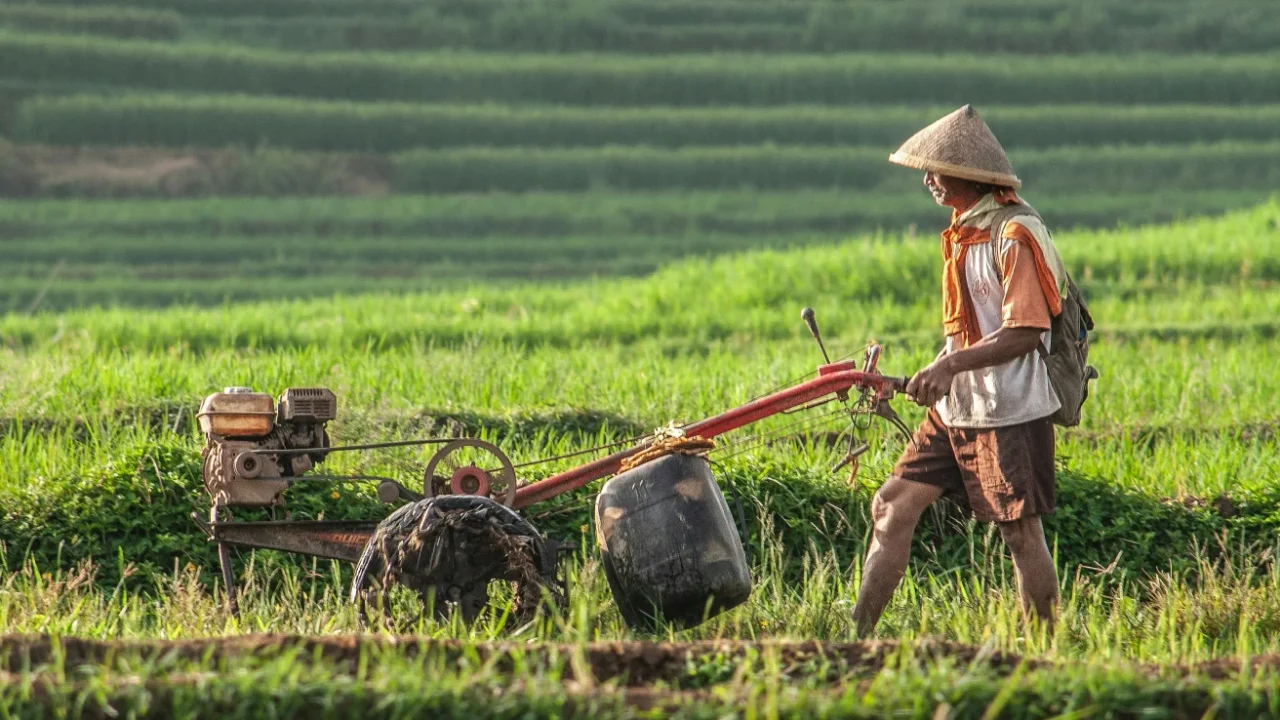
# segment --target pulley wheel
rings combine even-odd
[[[263,459],[256,454],[251,452],[242,452],[237,454],[234,460],[234,473],[236,477],[246,479],[255,479],[260,475],[263,469]]]
[[[508,457],[495,445],[478,439],[463,438],[449,442],[431,457],[424,472],[424,496],[429,498],[445,495],[475,495],[490,498],[508,507],[513,506],[517,487],[514,466]],[[483,467],[498,469],[484,471]]]

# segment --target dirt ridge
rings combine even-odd
[[[256,634],[232,637],[180,640],[104,640],[43,635],[0,635],[0,662],[11,672],[59,663],[67,669],[106,664],[123,657],[165,661],[212,662],[243,656],[266,660],[289,655],[301,663],[319,660],[354,670],[363,653],[396,652],[409,659],[435,653],[450,659],[472,656],[504,668],[519,658],[526,663],[532,658],[569,658],[579,653],[591,671],[591,677],[578,679],[589,682],[622,681],[629,686],[642,686],[661,681],[674,683],[687,673],[690,659],[716,657],[739,662],[772,651],[784,667],[827,666],[833,671],[878,670],[896,654],[908,648],[918,658],[950,658],[963,663],[988,667],[998,672],[1010,672],[1024,662],[1021,657],[982,646],[934,640],[905,643],[890,640],[836,643],[808,640],[656,642],[638,641],[598,642],[579,645],[565,643],[481,642],[401,636],[346,635],[316,636],[278,634]],[[1027,661],[1034,667],[1043,661]],[[574,662],[565,669],[572,674]]]
[[[678,685],[689,671],[689,662],[704,658],[738,663],[772,652],[782,668],[808,675],[821,674],[875,673],[899,655],[920,661],[948,659],[970,667],[981,667],[1003,676],[1018,669],[1063,668],[1087,663],[1026,657],[985,646],[934,638],[913,641],[881,640],[829,643],[817,640],[705,640],[685,642],[633,640],[576,644],[505,641],[482,642],[414,636],[261,634],[178,640],[150,639],[106,640],[38,634],[0,635],[0,682],[16,677],[16,673],[57,663],[66,669],[112,663],[121,658],[137,658],[164,663],[201,663],[248,657],[264,661],[287,656],[298,663],[327,662],[340,671],[355,672],[363,654],[393,652],[409,659],[436,654],[451,662],[465,657],[494,662],[495,669],[508,672],[515,664],[580,657],[586,664],[566,662],[565,675],[583,683],[618,681],[622,687],[644,687],[660,682]],[[1181,665],[1120,663],[1143,674],[1225,679],[1243,672],[1280,671],[1280,655],[1261,655],[1248,659],[1226,658]],[[575,677],[575,668],[589,668],[591,677]]]

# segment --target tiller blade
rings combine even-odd
[[[367,621],[366,608],[372,602],[388,610],[390,588],[398,584],[417,593],[426,608],[440,619],[456,608],[467,622],[474,620],[488,603],[490,581],[512,582],[515,593],[514,616],[524,620],[532,616],[547,589],[553,602],[562,606],[567,596],[557,572],[557,557],[567,547],[543,537],[530,523],[508,507],[482,496],[446,495],[426,499],[403,506],[379,524],[358,561],[349,599],[360,606],[362,618]]]

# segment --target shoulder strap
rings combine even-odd
[[[1020,203],[1003,207],[993,213],[989,227],[989,233],[992,243],[992,260],[997,278],[1003,279],[1000,259],[999,244],[1002,240],[1004,229],[1011,220],[1017,217],[1033,217],[1040,219],[1038,212],[1028,204]],[[1042,343],[1037,342],[1036,349],[1042,359],[1047,361],[1049,354]]]
[[[999,243],[1002,238],[1004,229],[1010,221],[1017,217],[1033,217],[1041,220],[1039,213],[1032,207],[1024,202],[1003,207],[993,212],[989,228],[989,233],[993,246],[992,256],[997,277],[1003,279],[999,259]]]

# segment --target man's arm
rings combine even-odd
[[[1031,327],[1003,327],[967,348],[953,351],[941,356],[913,377],[907,387],[907,392],[921,406],[931,406],[950,392],[952,382],[956,374],[1006,363],[1033,351],[1041,339],[1043,329]]]

